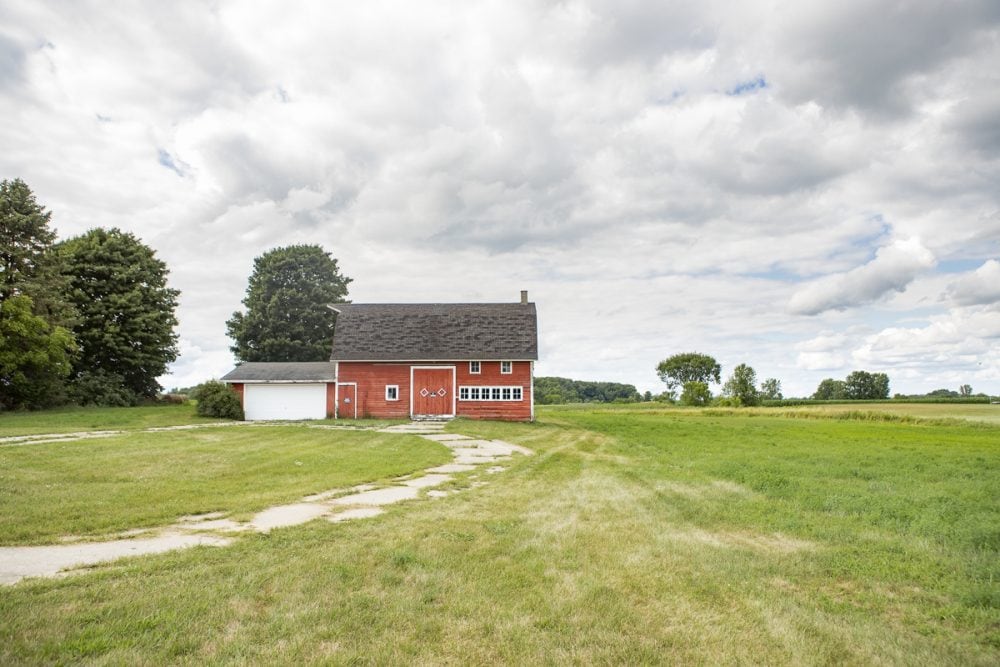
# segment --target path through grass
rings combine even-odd
[[[985,427],[652,412],[610,409],[541,410],[538,424],[454,423],[450,430],[514,442],[535,449],[537,456],[513,459],[505,472],[479,477],[488,484],[441,499],[404,504],[373,520],[334,525],[323,522],[246,538],[225,549],[199,549],[126,561],[66,580],[26,581],[0,594],[0,662],[93,660],[112,663],[206,661],[377,663],[510,663],[997,664],[1000,660],[1000,430]]]
[[[309,428],[302,425],[272,426],[245,425],[182,431],[128,434],[98,439],[0,447],[0,545],[52,543],[67,535],[98,535],[171,523],[183,515],[216,511],[245,514],[314,493],[402,475],[452,460],[448,449],[418,437]]]

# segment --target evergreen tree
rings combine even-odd
[[[67,326],[72,324],[75,313],[63,297],[66,283],[59,270],[58,256],[53,250],[56,234],[49,227],[51,213],[38,203],[30,188],[20,179],[0,181],[0,306],[9,299],[21,294],[31,297],[33,314],[40,316],[52,325]]]
[[[327,361],[330,356],[335,318],[335,314],[327,308],[328,304],[346,302],[347,286],[352,280],[339,273],[336,259],[317,245],[297,245],[272,250],[255,259],[246,295],[242,302],[247,313],[235,312],[227,324],[228,335],[235,341],[231,349],[240,361]]]
[[[106,230],[97,228],[57,246],[69,281],[68,297],[79,312],[79,321],[73,329],[81,350],[72,377],[83,387],[106,386],[109,394],[119,403],[119,387],[109,386],[109,379],[119,380],[137,397],[152,397],[161,389],[156,380],[177,357],[176,312],[178,291],[168,287],[166,281],[168,271],[164,262],[156,258],[154,251],[131,234],[117,229]],[[98,397],[89,395],[87,400],[101,402]]]

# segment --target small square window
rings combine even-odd
[[[460,387],[459,392],[459,400],[469,400],[470,396],[470,387]]]
[[[512,400],[518,401],[522,400],[522,387],[518,386],[512,388]]]
[[[470,387],[471,392],[470,396],[471,400],[480,400],[480,387]]]
[[[512,387],[502,387],[502,400],[508,401],[512,399]]]
[[[500,364],[502,374],[512,374],[512,361],[501,361]]]
[[[398,385],[387,385],[385,388],[385,397],[387,401],[397,401],[399,398],[399,392]]]
[[[492,390],[492,400],[500,400],[501,396],[501,388],[499,387],[493,387]]]
[[[481,374],[481,361],[469,361],[469,374]]]

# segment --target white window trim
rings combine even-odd
[[[493,385],[487,386],[460,386],[457,393],[458,400],[462,402],[523,402],[524,398],[524,391],[522,385]],[[477,390],[478,398],[471,398],[473,388]],[[510,398],[503,398],[504,390],[509,390]],[[498,397],[494,398],[495,392]]]
[[[385,401],[399,401],[399,385],[386,385],[385,390]],[[390,390],[394,390],[395,394],[395,398],[390,396]]]
[[[512,374],[513,367],[511,361],[500,361],[500,370],[501,374]],[[504,370],[506,364],[507,370]]]
[[[469,374],[481,374],[481,363],[483,362],[477,361],[469,361]],[[473,370],[473,364],[475,364],[475,370]]]

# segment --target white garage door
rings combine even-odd
[[[244,391],[244,412],[247,420],[279,420],[322,419],[326,417],[326,384],[246,384]]]

